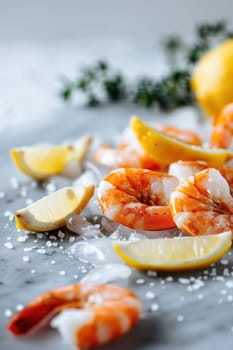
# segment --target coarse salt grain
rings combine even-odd
[[[12,243],[11,242],[7,242],[3,245],[7,248],[10,249],[10,250],[14,248]]]
[[[178,281],[179,283],[184,284],[190,284],[190,279],[186,278],[179,278]]]
[[[222,265],[226,265],[230,262],[226,259],[221,259],[221,261],[220,261]]]
[[[31,198],[27,198],[25,202],[26,205],[29,205],[33,203],[33,200]]]
[[[24,306],[22,304],[18,304],[16,307],[16,310],[19,311],[23,310]]]
[[[13,313],[10,309],[6,309],[4,312],[4,316],[6,317],[10,317],[14,314]]]
[[[22,259],[24,262],[29,262],[30,260],[31,259],[27,256],[23,256]]]
[[[57,234],[60,239],[63,239],[65,237],[65,233],[60,230],[59,230],[58,234]]]
[[[231,280],[230,280],[225,283],[225,284],[227,288],[233,288],[233,281]]]
[[[55,264],[56,262],[57,261],[53,260],[52,259],[51,264]]]
[[[66,275],[66,271],[62,270],[60,272],[59,270],[59,275],[63,276]]]
[[[25,251],[23,252],[28,252],[32,251],[33,247],[27,247],[23,249]]]
[[[148,276],[151,277],[157,277],[157,273],[158,272],[149,270],[147,273]]]
[[[168,276],[166,279],[167,282],[172,282],[173,281],[173,277],[172,276]]]
[[[38,249],[37,248],[37,252],[42,255],[45,254],[46,254],[46,249],[42,248]]]
[[[19,187],[19,183],[17,179],[18,178],[12,177],[10,179],[11,186],[13,189],[17,189]]]
[[[141,278],[142,279],[137,279],[136,282],[136,284],[144,284],[145,282],[145,280]]]
[[[148,291],[145,293],[145,297],[148,299],[152,299],[155,298],[155,293],[150,291]]]
[[[155,311],[159,310],[159,305],[157,303],[153,303],[152,305],[151,303],[150,309],[151,311]]]
[[[25,242],[28,238],[28,236],[26,235],[22,235],[24,236],[19,236],[17,239],[18,242]]]
[[[182,315],[178,315],[177,318],[178,323],[179,322],[183,322],[184,318],[184,316]]]

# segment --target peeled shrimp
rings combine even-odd
[[[157,230],[175,227],[168,205],[171,193],[178,184],[177,178],[173,176],[154,171],[150,171],[145,169],[125,168],[121,168],[110,172],[100,184],[98,189],[97,196],[100,206],[105,216],[119,223],[134,229],[143,230]]]
[[[186,143],[198,146],[202,146],[202,141],[200,137],[194,132],[189,130],[178,128],[172,125],[166,124],[162,124],[156,123],[152,125],[154,128],[155,129],[166,134],[184,142],[186,142]]]
[[[233,103],[229,103],[231,104],[226,105],[221,112],[217,115],[213,121],[213,126],[212,124],[213,130],[210,139],[210,147],[227,148],[232,148],[233,128]]]
[[[228,183],[218,170],[213,168],[208,168],[189,177],[181,183],[171,194],[170,207],[173,218],[178,228],[189,235],[199,235],[216,234],[228,230],[233,230],[233,200]]]
[[[146,155],[143,149],[139,147],[136,147],[131,144],[126,143],[122,143],[116,148],[111,147],[111,146],[106,144],[101,146],[97,149],[93,155],[93,160],[98,163],[111,167],[111,168],[128,167],[142,168],[154,170],[158,170],[160,167],[159,163],[155,161],[150,157]]]
[[[137,321],[141,313],[141,303],[136,295],[127,289],[112,285],[80,284],[75,284],[55,289],[43,294],[28,304],[22,311],[15,315],[7,327],[15,336],[25,335],[49,319],[57,313],[61,313],[52,320],[52,326],[58,328],[62,335],[65,342],[74,345],[80,349],[94,347],[107,343],[120,336],[130,330]]]
[[[170,174],[177,177],[180,181],[181,182],[183,181],[190,176],[194,175],[196,173],[208,168],[217,168],[213,164],[203,161],[179,161],[172,163],[169,168],[169,174]],[[217,167],[223,177],[226,179],[230,188],[231,195],[233,195],[233,169],[232,167],[224,166],[220,166],[222,167]]]

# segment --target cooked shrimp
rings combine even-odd
[[[226,105],[223,109],[215,118],[212,125],[213,129],[210,139],[210,147],[227,148],[232,148],[233,128],[233,103],[229,103],[231,104]]]
[[[200,137],[194,132],[189,130],[178,128],[172,125],[159,123],[154,123],[152,126],[157,130],[162,132],[177,139],[187,143],[190,144],[198,146],[202,146],[202,141]]]
[[[210,168],[214,168],[218,169],[223,177],[225,178],[229,185],[231,194],[233,195],[233,168],[227,166],[217,167],[214,165],[210,163],[203,161],[178,161],[173,163],[172,163],[169,168],[169,174],[170,174],[177,177],[180,181],[181,182],[190,176],[191,176],[205,169]]]
[[[182,182],[180,184],[171,194],[170,207],[173,218],[178,228],[189,235],[199,235],[216,234],[228,230],[233,230],[233,198],[231,195],[229,186],[227,182],[218,170],[213,168],[208,168],[193,175]]]
[[[7,328],[16,336],[25,335],[49,319],[57,313],[62,312],[52,322],[52,326],[58,328],[67,343],[75,345],[80,349],[94,347],[107,343],[120,336],[130,330],[137,321],[141,312],[141,303],[136,295],[127,289],[112,285],[80,284],[75,284],[52,290],[43,294],[31,302],[20,312],[14,316]]]
[[[101,146],[97,149],[93,155],[93,160],[101,164],[108,166],[112,168],[126,167],[143,168],[153,170],[158,170],[160,167],[159,163],[154,161],[152,158],[145,154],[142,148],[136,147],[131,144],[123,143],[118,146],[119,147],[114,148],[109,145],[105,144]]]
[[[168,204],[171,193],[179,183],[176,177],[158,172],[143,169],[127,168],[121,168],[110,172],[100,184],[97,194],[98,201],[103,212],[107,217],[119,223],[134,229],[143,230],[153,230],[166,229],[175,227]]]

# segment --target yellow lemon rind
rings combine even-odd
[[[131,254],[126,249],[129,244],[137,244],[137,242],[123,242],[121,241],[112,243],[113,249],[124,262],[131,267],[143,270],[147,270],[168,271],[175,272],[192,270],[199,269],[207,267],[216,262],[231,248],[232,242],[232,233],[229,231],[219,234],[221,239],[219,249],[212,251],[203,258],[193,258],[188,260],[166,261],[155,260],[151,261],[147,261]],[[169,238],[169,240],[173,240],[182,239],[186,238],[195,240],[198,237],[180,237],[176,238]],[[148,244],[152,244],[149,241]],[[214,235],[210,236],[213,237]]]
[[[90,199],[94,193],[94,185],[88,186],[81,186],[77,188],[67,187],[63,188],[59,191],[64,191],[64,203],[60,203],[63,205],[65,210],[65,205],[66,195],[74,197],[75,206],[74,205],[60,217],[55,217],[53,221],[49,220],[45,221],[39,220],[33,212],[33,206],[38,205],[46,205],[46,199],[51,198],[51,195],[56,195],[57,191],[33,203],[29,206],[15,212],[15,220],[17,229],[25,230],[33,232],[38,232],[49,231],[57,229],[65,225],[67,216],[73,213],[81,213],[88,203]],[[43,203],[41,203],[43,199]]]
[[[228,151],[223,149],[211,149],[200,147],[201,146],[190,145],[183,142],[151,128],[145,124],[137,117],[133,116],[130,123],[132,129],[139,143],[147,154],[148,154],[156,161],[166,166],[173,162],[180,160],[200,160],[210,162],[218,166],[222,166],[224,163],[233,158],[233,152]]]

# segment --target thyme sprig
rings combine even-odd
[[[169,73],[164,77],[158,81],[146,76],[131,84],[121,72],[115,70],[104,60],[100,60],[92,65],[82,68],[79,73],[78,77],[72,81],[66,80],[60,91],[61,98],[66,101],[70,100],[77,95],[84,97],[87,105],[94,107],[100,104],[108,102],[115,103],[123,100],[127,100],[148,108],[156,106],[162,110],[171,110],[181,106],[192,105],[195,101],[190,85],[190,80],[195,63],[209,50],[217,44],[229,38],[233,38],[233,33],[228,27],[226,21],[220,21],[213,23],[204,23],[196,27],[193,43],[189,44],[185,42],[178,36],[172,36],[165,38],[162,42],[163,49],[169,65]]]

